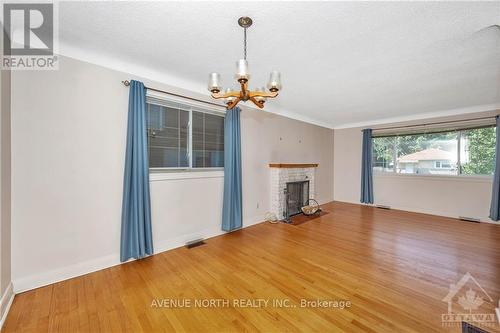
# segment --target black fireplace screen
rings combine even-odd
[[[284,214],[286,219],[301,212],[301,208],[302,208],[309,198],[309,180],[305,181],[300,181],[290,182],[286,183],[285,196],[285,210]]]

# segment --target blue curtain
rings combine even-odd
[[[227,111],[224,124],[224,184],[223,203],[222,226],[222,230],[227,231],[231,231],[242,227],[242,196],[241,163],[240,123],[240,108],[236,107]]]
[[[121,235],[121,261],[124,262],[131,258],[142,258],[153,253],[151,218],[149,184],[149,178],[146,124],[146,93],[145,88],[142,82],[132,80],[130,85],[129,96],[128,122],[123,193]]]
[[[489,216],[492,220],[497,221],[500,219],[500,129],[500,119],[498,115],[496,117],[496,142],[495,155],[496,153],[495,162],[495,168],[493,181],[491,202],[490,209],[490,216]]]
[[[373,203],[373,181],[372,158],[372,129],[364,129],[363,132],[362,155],[362,160],[361,183],[361,203]]]

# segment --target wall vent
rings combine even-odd
[[[185,245],[185,247],[189,249],[195,247],[200,246],[206,244],[203,238],[199,239],[198,239],[186,242]]]
[[[384,209],[389,210],[392,208],[389,206],[381,205],[377,205],[375,207],[380,209]]]
[[[459,219],[463,221],[478,223],[482,222],[479,220],[481,219],[469,217],[459,216]]]

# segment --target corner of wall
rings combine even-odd
[[[0,300],[0,328],[2,326],[14,297],[13,288],[11,280],[11,70],[0,70],[0,293],[2,296]],[[0,23],[0,55],[3,55],[3,27]]]
[[[0,301],[0,329],[2,328],[14,299],[14,296],[13,287],[12,283],[9,283],[9,284],[2,295]]]
[[[331,172],[332,176],[331,185],[330,183],[331,189],[331,201],[334,201],[335,199],[335,129],[332,129],[332,140],[331,144],[332,154],[332,158],[331,162],[332,168]]]

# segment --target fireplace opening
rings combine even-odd
[[[295,215],[300,213],[302,208],[309,198],[309,180],[301,181],[287,182],[285,190],[285,206],[284,216],[286,221],[289,221],[291,216]]]

